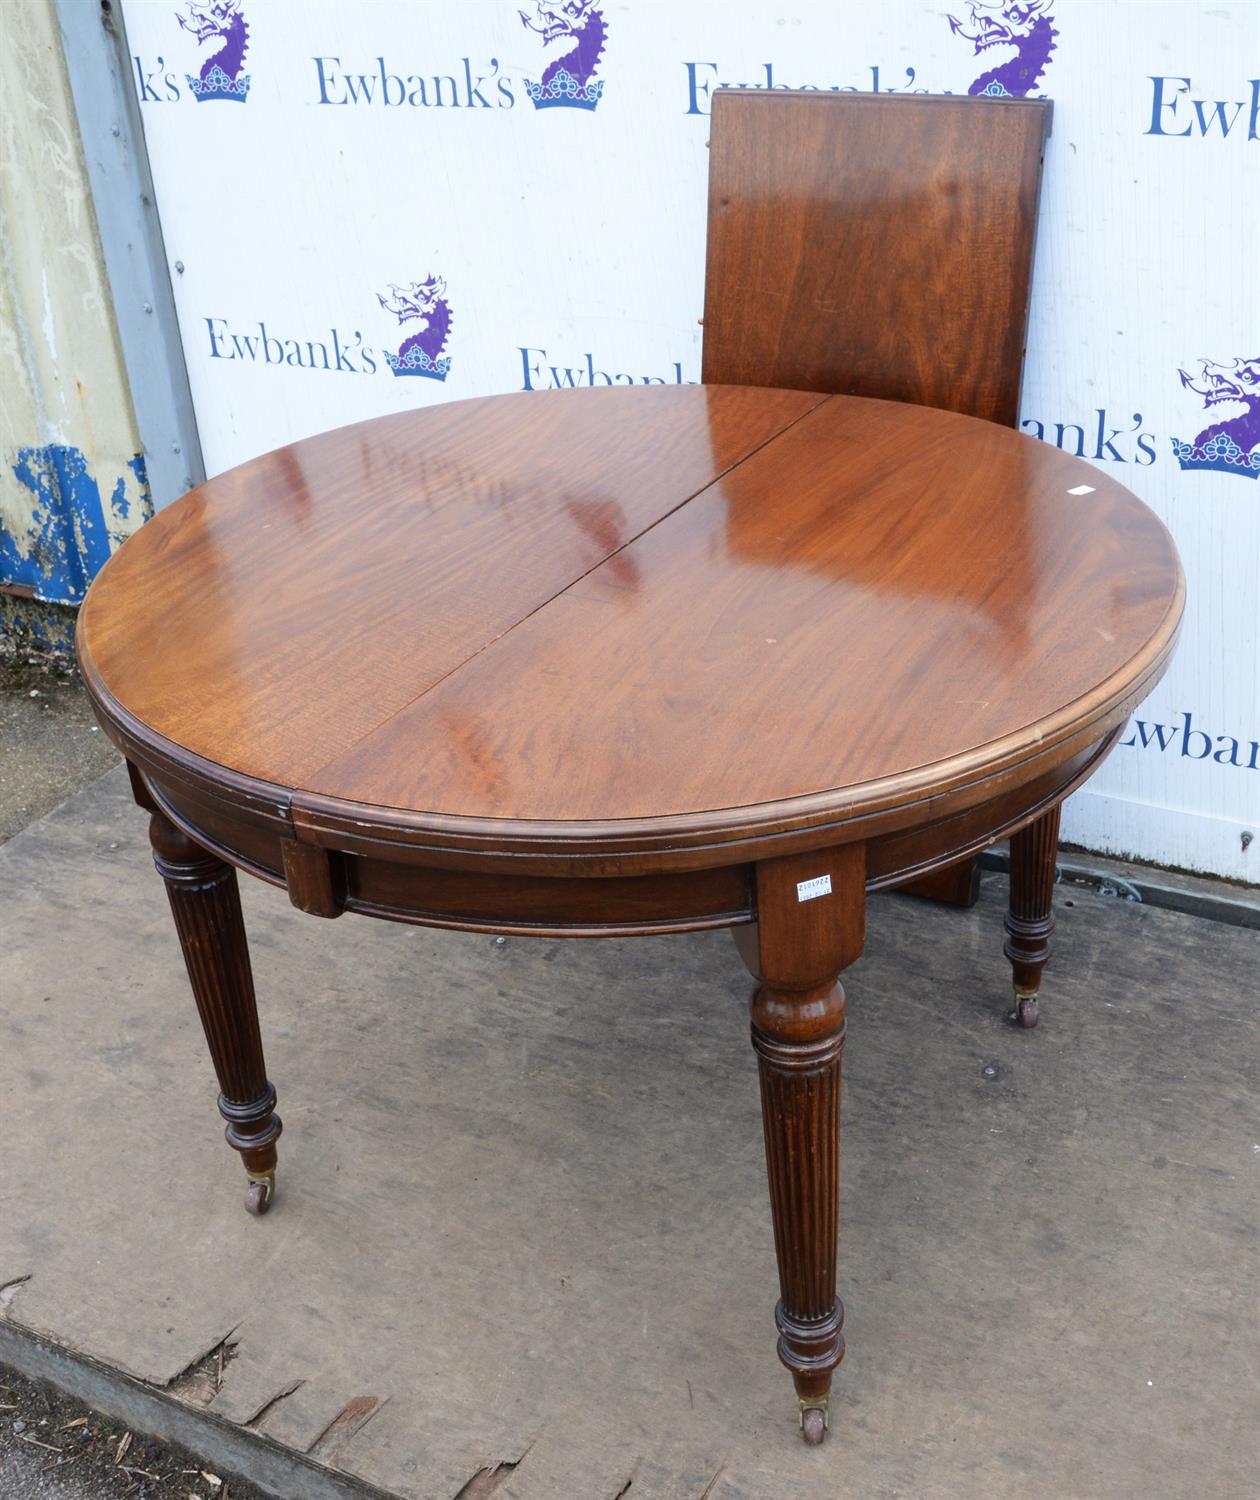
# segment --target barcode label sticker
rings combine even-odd
[[[798,902],[803,902],[830,894],[832,890],[831,879],[830,875],[824,875],[797,883]]]
[[[1095,487],[1083,484],[1069,489],[1067,493],[1074,496],[1079,496],[1095,492]]]

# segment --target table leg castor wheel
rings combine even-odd
[[[802,1437],[806,1445],[815,1446],[823,1444],[828,1428],[828,1415],[826,1407],[811,1405],[801,1407],[800,1421]]]
[[[1010,1012],[1009,1018],[1012,1023],[1026,1029],[1034,1029],[1039,1023],[1039,1009],[1037,995],[1017,992],[1015,1008]]]
[[[260,1216],[266,1213],[271,1205],[274,1192],[274,1173],[252,1177],[244,1200],[247,1211],[256,1216]]]

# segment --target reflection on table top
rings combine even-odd
[[[277,786],[383,806],[481,819],[598,820],[687,814],[856,788],[932,767],[1016,755],[1121,694],[1168,652],[1181,610],[1181,572],[1167,531],[1140,502],[1096,468],[1007,429],[941,411],[890,403],[743,387],[649,387],[485,398],[379,419],[293,444],[210,481],[148,523],[104,569],[84,608],[79,641],[88,674],[125,713],[181,749]]]

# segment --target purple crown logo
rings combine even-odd
[[[559,107],[595,110],[602,96],[605,82],[592,77],[602,55],[607,35],[607,26],[597,0],[536,0],[536,11],[532,17],[523,11],[519,13],[523,26],[541,36],[544,46],[558,52],[543,73],[540,82],[524,79],[526,90],[537,110]]]
[[[412,323],[419,324],[401,344],[396,353],[384,351],[386,361],[395,377],[412,376],[445,381],[451,366],[451,356],[442,354],[450,331],[452,316],[446,297],[446,284],[443,278],[431,274],[425,281],[404,286],[389,284],[389,297],[377,293],[379,304],[396,317],[400,326]]]
[[[1212,470],[1257,479],[1260,475],[1260,359],[1237,358],[1231,368],[1203,359],[1197,381],[1183,369],[1178,371],[1182,385],[1201,397],[1205,408],[1231,403],[1241,404],[1245,409],[1241,415],[1208,427],[1189,442],[1172,437],[1173,451],[1181,470]]]
[[[186,0],[187,14],[175,13],[180,26],[195,35],[201,44],[212,41],[222,44],[203,64],[199,76],[186,75],[191,94],[199,102],[217,99],[246,102],[252,76],[242,72],[249,36],[248,27],[240,8],[240,0],[208,0],[203,4]]]
[[[1052,0],[971,0],[969,28],[950,14],[948,18],[952,32],[971,42],[976,56],[996,46],[1014,46],[1015,56],[979,76],[969,87],[969,96],[1025,98],[1040,82],[1050,60],[1058,33],[1053,27]]]

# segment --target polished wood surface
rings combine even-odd
[[[1051,102],[914,96],[724,91],[715,96],[711,122],[703,381],[741,383],[857,394],[934,406],[1014,425],[1018,411],[1043,148],[1051,117]],[[976,900],[980,873],[974,858],[906,884],[906,893],[968,907]]]
[[[241,1154],[249,1181],[245,1205],[256,1215],[270,1207],[282,1124],[275,1112],[276,1092],[266,1075],[254,987],[235,869],[206,851],[156,809],[150,817],[150,835],[156,868],[164,880],[189,979],[220,1086],[219,1111],[226,1122],[225,1139]]]
[[[717,91],[712,104],[702,380],[881,397],[952,410],[1012,425],[1017,417],[1043,149],[1051,118],[1051,101],[777,91]]]
[[[779,1357],[793,1375],[802,1414],[802,1432],[811,1445],[823,1441],[832,1373],[844,1357],[844,1307],[836,1295],[836,1242],[838,1233],[841,1064],[846,1032],[846,996],[838,974],[861,955],[865,934],[865,860],[861,846],[849,844],[832,851],[763,861],[756,866],[756,926],[736,932],[737,947],[757,982],[751,1001],[751,1034],[759,1065],[764,1137],[781,1293],[776,1312]],[[826,880],[831,899],[801,900],[801,884]]]
[[[1184,585],[1166,530],[1131,494],[1092,466],[996,425],[948,412],[844,396],[713,386],[546,393],[465,402],[362,424],[285,448],[207,483],[144,526],[104,568],[79,615],[79,660],[101,724],[125,753],[151,832],[219,1084],[228,1140],[244,1158],[254,1212],[271,1205],[280,1121],[266,1069],[234,866],[286,887],[296,908],[326,919],[349,911],[435,926],[568,937],[731,927],[755,981],[752,1006],[780,1287],[777,1347],[795,1382],[806,1441],[823,1440],[832,1374],[845,1351],[836,1281],[840,1081],[846,1006],[840,974],[862,951],[866,891],[940,870],[1009,833],[1028,854],[1016,883],[1025,916],[1007,944],[1018,974],[1040,973],[1045,919],[1039,857],[1060,800],[1094,771],[1118,737],[1126,712],[1163,673],[1179,629]]]
[[[297,834],[327,813],[441,842],[474,831],[553,848],[594,836],[605,850],[647,834],[712,835],[777,827],[787,815],[825,824],[939,798],[1066,742],[1085,725],[1097,740],[1124,712],[1172,647],[1180,612],[1180,569],[1168,534],[1143,505],[1102,472],[1035,440],[957,415],[889,403],[730,388],[657,388],[502,397],[428,409],[296,444],[206,484],[150,522],[104,569],[84,608],[79,633],[86,680],[108,717],[134,720],[137,736],[267,783],[277,810],[306,810]],[[459,432],[469,465],[455,477],[434,456]],[[349,477],[372,451],[370,501]],[[552,492],[536,477],[548,466],[571,477]],[[572,464],[547,455],[571,432]],[[427,462],[438,499],[422,487]]]
[[[82,625],[87,657],[112,696],[145,725],[201,757],[279,786],[295,787],[591,569],[614,556],[629,541],[812,407],[817,398],[797,393],[710,392],[648,390],[631,402],[601,390],[573,403],[561,392],[445,405],[338,429],[263,456],[205,484],[149,522],[143,545],[121,553],[98,578]]]

